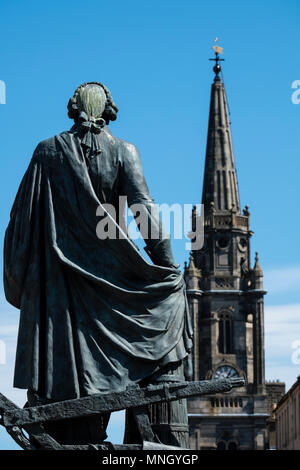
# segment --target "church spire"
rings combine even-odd
[[[232,144],[229,114],[224,84],[220,77],[221,71],[222,73],[220,62],[224,60],[219,57],[223,49],[218,46],[214,46],[215,54],[215,59],[209,59],[215,61],[214,70],[215,76],[211,89],[211,93],[209,117],[205,167],[202,201],[207,211],[213,201],[216,212],[225,212],[233,210],[240,214],[240,204],[237,179]]]

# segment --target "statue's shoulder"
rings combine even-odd
[[[43,161],[47,160],[47,158],[51,157],[51,161],[55,160],[56,157],[59,157],[62,151],[62,144],[61,146],[62,139],[66,140],[70,139],[70,134],[67,130],[61,133],[52,137],[46,139],[39,142],[33,154],[33,158],[38,160]]]
[[[36,155],[44,155],[49,153],[53,153],[57,152],[58,148],[58,144],[57,139],[60,135],[66,134],[64,133],[57,135],[46,139],[38,143],[34,153]]]
[[[133,160],[139,158],[139,153],[137,147],[132,143],[114,136],[110,133],[109,136],[113,139],[115,144],[118,148],[119,149],[122,156],[124,160],[128,159]]]
[[[133,144],[127,141],[122,141],[123,145],[124,153],[127,158],[132,158],[130,159],[137,158],[139,154],[137,147]]]
[[[73,132],[72,131],[65,131],[59,134],[41,141],[37,146],[34,153],[34,158],[44,160],[51,156],[51,162],[63,151],[61,150],[68,148],[71,144]],[[114,136],[108,128],[105,129],[106,143],[115,154],[115,151],[124,162],[130,161],[131,162],[138,162],[140,159],[139,153],[137,148],[134,144]]]
[[[128,162],[135,163],[140,161],[140,157],[139,152],[136,146],[132,143],[114,136],[106,126],[105,131],[107,140],[110,141],[112,147],[116,148],[119,155],[119,157],[124,163]]]

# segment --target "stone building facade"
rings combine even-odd
[[[221,69],[218,54],[216,54],[215,76],[211,89],[207,144],[202,199],[204,214],[198,214],[195,207],[192,214],[192,228],[196,227],[197,217],[204,217],[204,246],[199,250],[191,251],[189,262],[185,269],[185,276],[189,306],[194,329],[193,368],[194,380],[213,378],[243,376],[247,382],[244,387],[225,394],[190,399],[188,403],[190,434],[190,445],[192,449],[265,449],[268,443],[266,424],[268,412],[265,376],[264,347],[264,302],[263,273],[256,253],[254,266],[251,268],[250,244],[252,233],[250,226],[250,214],[247,206],[241,211],[239,191],[232,144],[229,115],[224,84],[220,76]]]
[[[276,381],[267,381],[266,384],[267,400],[269,413],[270,415],[267,420],[268,442],[268,448],[272,450],[276,450],[276,421],[275,410],[278,403],[285,393],[285,383],[278,380]]]
[[[276,450],[300,450],[300,376],[298,376],[297,380],[288,392],[282,397],[274,411],[276,424]]]

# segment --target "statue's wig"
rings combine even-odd
[[[105,121],[107,125],[111,121],[116,120],[117,116],[118,109],[116,105],[113,100],[112,96],[110,92],[106,86],[99,82],[86,82],[79,86],[75,91],[73,97],[69,101],[67,106],[68,110],[68,114],[69,118],[74,119],[75,123],[77,121],[83,104],[81,99],[82,95],[83,89],[89,85],[96,85],[101,87],[104,91],[106,98],[105,107],[101,116]]]

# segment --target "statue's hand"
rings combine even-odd
[[[180,266],[180,264],[172,264],[171,266],[167,266],[171,268],[178,269]]]
[[[144,248],[147,253],[154,264],[161,266],[178,269],[179,265],[175,263],[171,248],[170,240],[168,238],[164,238],[160,240],[151,241],[148,241],[147,246]]]

